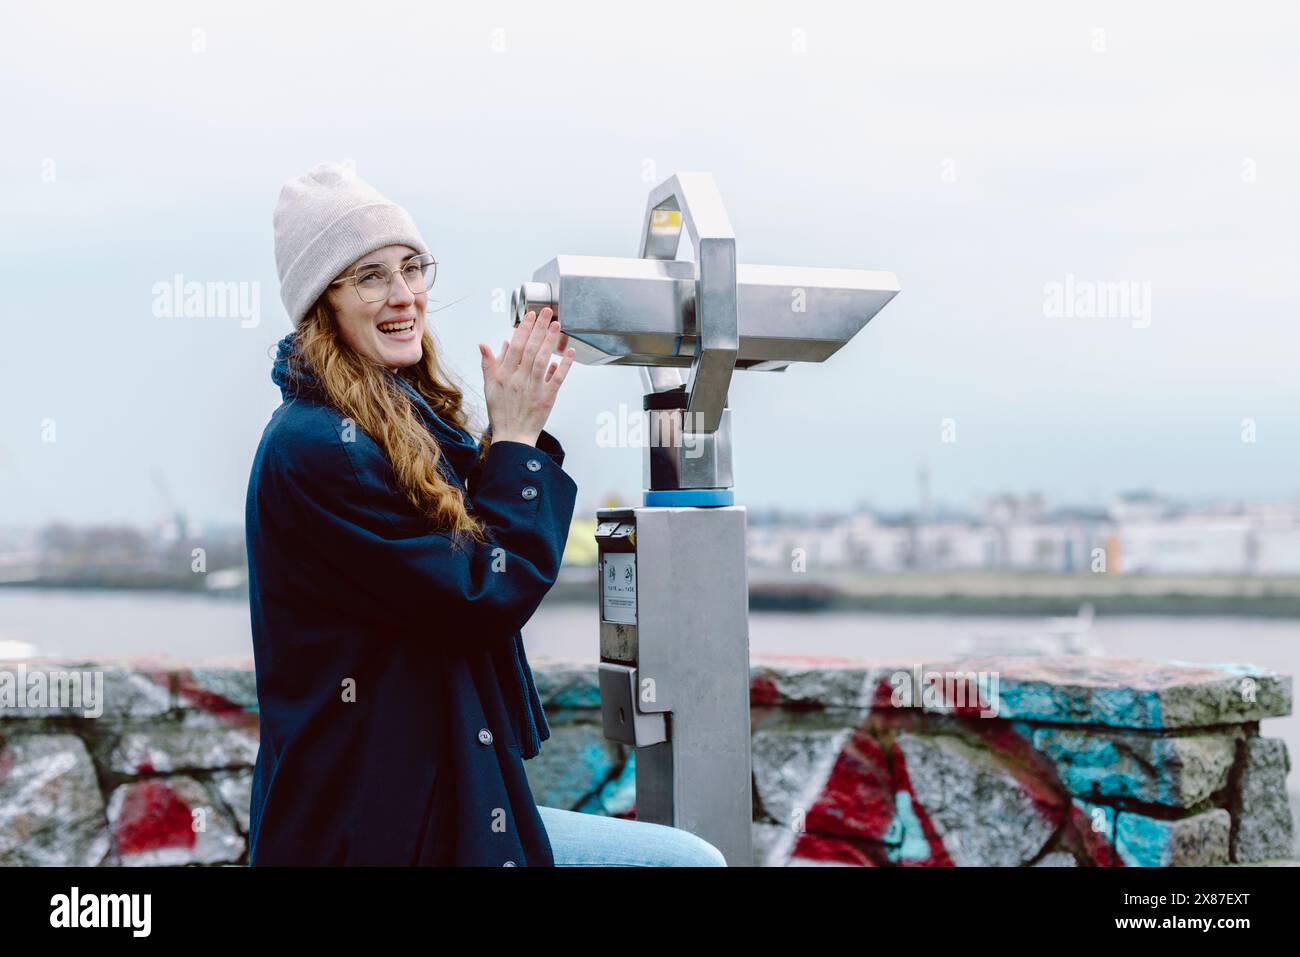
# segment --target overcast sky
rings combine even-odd
[[[1102,501],[1117,491],[1148,485],[1180,497],[1293,498],[1300,494],[1300,208],[1295,5],[1156,4],[870,4],[535,4],[258,4],[218,3],[12,5],[0,37],[0,240],[4,344],[0,355],[0,523],[154,521],[163,506],[151,474],[158,468],[178,505],[200,520],[241,522],[252,455],[278,397],[267,352],[288,329],[274,264],[270,216],[283,181],[326,158],[354,162],[357,173],[411,212],[441,263],[435,299],[464,301],[432,316],[445,355],[480,408],[479,340],[498,346],[510,327],[493,302],[557,254],[634,256],[648,189],[678,170],[711,171],[732,218],[740,262],[890,270],[903,292],[826,364],[735,376],[731,390],[737,501],[755,507],[911,507],[924,462],[937,500],[965,507],[998,490],[1042,491],[1061,501]],[[597,446],[600,413],[641,407],[637,370],[574,366],[547,427],[564,442],[584,513],[609,499],[640,504],[640,451]],[[155,284],[184,281],[243,283],[260,294],[258,318],[155,316]],[[1050,289],[1068,278],[1084,283],[1127,282],[1149,293],[1149,310],[1122,318],[1051,316]]]

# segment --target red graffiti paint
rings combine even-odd
[[[890,753],[879,740],[865,729],[854,729],[836,760],[824,786],[807,814],[803,831],[795,843],[791,856],[805,860],[866,866],[954,866],[923,808],[911,798],[929,853],[925,859],[910,861],[892,861],[886,840],[896,813],[895,794],[901,790],[911,791],[901,751],[895,748]]]
[[[875,867],[876,863],[865,849],[849,841],[828,838],[817,834],[805,833],[800,835],[795,844],[791,857],[821,863],[834,863],[867,867]]]
[[[250,712],[237,703],[203,686],[195,677],[191,670],[180,670],[175,672],[176,690],[179,699],[193,708],[215,716],[224,723],[236,727],[257,728],[256,712]]]
[[[216,717],[224,723],[237,727],[257,729],[256,712],[250,712],[241,705],[207,688],[198,680],[191,669],[166,670],[162,669],[142,669],[138,672],[161,687],[174,692],[178,699],[186,706]]]
[[[976,718],[962,718],[962,726],[981,740],[984,748],[997,757],[1000,763],[1013,777],[1034,803],[1036,810],[1056,828],[1064,823],[1071,801],[1051,761],[1033,747],[1032,742],[1006,721]]]
[[[893,697],[894,688],[887,679],[877,682],[869,707],[878,710],[894,710]]]
[[[750,699],[751,707],[763,707],[777,705],[780,697],[777,685],[772,675],[768,673],[761,673],[754,676],[750,683]]]
[[[926,859],[911,861],[900,861],[898,866],[925,867],[954,867],[955,865],[945,848],[926,810],[916,798],[906,766],[905,757],[901,748],[893,747],[890,753],[890,766],[896,789],[909,793],[914,812],[920,824],[930,854]]]
[[[1125,863],[1105,833],[1094,830],[1091,817],[1086,810],[1072,803],[1068,823],[1062,834],[1061,849],[1073,850],[1077,859],[1101,867],[1125,867]]]
[[[883,840],[894,814],[894,789],[889,773],[887,758],[879,742],[859,729],[853,732],[838,756],[826,781],[814,804],[807,811],[804,830],[822,835],[863,838],[879,842]]]
[[[192,848],[196,842],[191,808],[161,781],[141,781],[128,787],[114,835],[120,852],[125,855],[167,848]]]

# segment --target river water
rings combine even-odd
[[[0,588],[0,656],[165,656],[177,659],[252,657],[247,601],[157,592],[82,591]],[[897,615],[857,612],[788,613],[752,612],[749,619],[751,653],[828,655],[856,658],[915,658],[919,661],[951,656],[972,638],[1033,636],[1042,632],[1046,622],[1041,618],[950,615]],[[1293,675],[1300,673],[1300,621],[1291,618],[1119,616],[1096,618],[1090,631],[1107,656],[1247,663]],[[595,606],[547,602],[522,631],[533,663],[548,657],[598,660],[598,632]],[[1300,715],[1262,721],[1261,733],[1286,739],[1294,766],[1300,763]],[[1300,791],[1300,772],[1293,770],[1289,783],[1293,793]]]

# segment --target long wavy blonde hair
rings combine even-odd
[[[340,338],[338,318],[326,295],[322,295],[302,320],[297,333],[297,351],[320,382],[331,404],[352,420],[381,447],[392,466],[399,488],[414,508],[428,519],[432,529],[451,533],[455,539],[466,534],[479,544],[488,541],[482,523],[467,511],[461,487],[446,480],[437,466],[443,454],[435,437],[424,424],[414,402],[384,369],[359,355]],[[397,372],[425,398],[437,416],[469,432],[462,405],[463,393],[447,378],[438,360],[435,343],[426,323],[421,361]],[[490,429],[479,435],[482,462],[490,441]]]

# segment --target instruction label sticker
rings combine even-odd
[[[636,624],[636,572],[634,552],[607,552],[604,557],[602,580],[603,619],[613,623]]]

